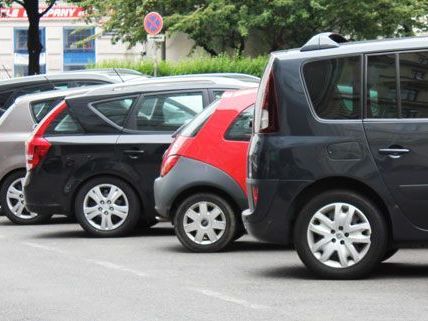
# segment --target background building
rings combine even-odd
[[[84,20],[83,8],[59,2],[41,19],[40,26],[41,30],[40,35],[43,46],[43,51],[40,58],[41,72],[57,72],[69,70],[82,69],[88,64],[111,59],[140,59],[144,57],[152,57],[155,48],[144,43],[131,48],[125,43],[111,44],[112,34],[104,33],[102,29],[93,25],[88,25]],[[20,6],[0,9],[0,78],[26,75],[28,67],[27,34],[28,23],[24,8]],[[167,40],[166,51],[166,59],[176,60],[189,54],[194,44],[183,34],[178,34]],[[88,38],[92,40],[84,42],[82,41]]]

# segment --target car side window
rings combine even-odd
[[[386,55],[379,55],[369,56],[367,60],[367,116],[370,118],[398,118],[398,110],[396,80],[396,62],[395,54],[388,54]]]
[[[48,134],[54,135],[75,134],[80,134],[84,132],[83,128],[81,126],[77,120],[73,117],[68,109],[65,109],[49,126],[46,132]]]
[[[428,118],[428,51],[422,51],[424,52],[403,53],[399,55],[400,69],[400,86],[401,108],[401,118]]]
[[[56,98],[42,101],[34,102],[31,103],[31,111],[33,115],[35,122],[38,123],[56,106],[62,101],[64,97],[60,97]]]
[[[193,118],[203,110],[204,106],[202,92],[194,92],[190,93],[179,93],[161,94],[145,96],[139,103],[134,112],[135,122],[135,129],[142,131],[174,131]]]
[[[213,90],[213,95],[215,100],[220,99],[222,97],[226,90]]]
[[[360,96],[361,88],[361,56],[354,56],[352,57],[347,57],[319,60],[306,63],[303,68],[304,77],[311,102],[316,113],[320,118],[327,119],[359,119],[361,116],[361,100]]]
[[[6,106],[9,100],[13,94],[13,91],[5,91],[0,93],[0,108],[6,107],[8,106]]]
[[[136,99],[135,97],[125,97],[127,98],[114,99],[91,104],[91,106],[97,111],[105,117],[117,125],[123,127],[125,121],[133,104]]]
[[[254,112],[254,106],[250,106],[239,114],[239,115],[234,121],[226,133],[225,138],[229,140],[242,141],[248,141],[251,139],[252,131],[252,124]]]

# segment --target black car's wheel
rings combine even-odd
[[[174,220],[174,225],[176,234],[181,243],[188,249],[194,252],[215,252],[223,249],[232,242],[236,234],[237,222],[236,215],[233,210],[231,205],[223,198],[214,194],[208,193],[199,193],[187,198],[178,206]]]
[[[139,220],[140,214],[140,202],[135,192],[128,184],[119,179],[112,177],[99,177],[89,181],[81,187],[77,194],[75,201],[75,211],[76,217],[81,226],[88,232],[95,236],[108,237],[114,237],[126,235],[132,231],[136,226]]]
[[[386,252],[388,244],[388,231],[384,220],[378,208],[370,201],[364,197],[351,191],[334,190],[322,193],[311,199],[298,215],[294,230],[294,243],[299,256],[309,269],[322,278],[337,279],[351,279],[360,278],[368,274],[382,259]]]
[[[399,250],[398,248],[391,248],[387,250],[382,260],[382,262],[386,261],[395,255]]]
[[[16,171],[7,177],[2,184],[0,191],[0,199],[1,201],[3,214],[7,216],[9,220],[16,224],[24,225],[45,223],[51,219],[51,215],[40,215],[30,212],[25,208],[25,204],[23,192],[23,184],[25,176],[25,171]]]

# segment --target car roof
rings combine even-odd
[[[120,94],[124,95],[131,94],[129,95],[147,92],[168,91],[172,91],[190,89],[198,89],[213,88],[230,89],[253,88],[258,87],[258,83],[246,82],[225,77],[164,77],[144,79],[137,81],[102,86],[92,89],[85,94],[78,97],[74,96],[68,99],[79,98],[82,96],[103,96],[116,95]]]
[[[13,78],[5,80],[0,80],[0,90],[6,90],[10,88],[26,85],[36,84],[41,82],[45,82],[63,80],[96,80],[108,82],[110,83],[121,82],[131,79],[142,78],[147,78],[150,76],[146,76],[136,71],[127,69],[115,69],[94,69],[75,71],[63,72],[59,73],[45,74]]]
[[[101,87],[106,85],[101,85],[99,86],[81,87],[77,87],[66,89],[46,91],[44,92],[30,94],[18,97],[15,101],[15,104],[20,104],[28,102],[38,101],[45,100],[53,98],[64,97],[72,95],[82,94],[92,89]]]
[[[324,33],[315,36],[306,44],[301,48],[299,48],[282,51],[273,52],[272,56],[280,60],[297,59],[307,59],[323,57],[348,55],[355,54],[367,54],[381,52],[395,51],[402,50],[402,51],[409,50],[428,49],[428,36],[424,36],[400,38],[362,41],[352,41],[339,43],[334,47],[328,48],[312,49],[310,48],[305,51],[305,47],[309,47],[313,43],[309,43],[317,37],[321,37],[328,33]],[[318,41],[322,43],[322,38]]]
[[[256,102],[257,91],[256,87],[251,89],[244,89],[236,91],[225,92],[222,97],[219,104],[215,110],[234,110],[240,112]]]

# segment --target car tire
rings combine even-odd
[[[77,220],[84,230],[93,235],[99,237],[115,237],[127,235],[134,230],[140,218],[140,210],[141,208],[140,201],[135,191],[126,183],[119,178],[105,176],[92,179],[83,185],[79,190],[75,199],[75,214]]]
[[[41,215],[29,212],[25,207],[23,192],[23,183],[26,173],[24,170],[19,170],[7,176],[2,185],[0,191],[0,202],[2,205],[3,214],[11,221],[16,224],[23,225],[41,224],[49,221],[52,215]]]
[[[220,251],[226,248],[234,239],[236,235],[237,223],[236,215],[231,205],[223,198],[217,195],[210,193],[199,193],[187,198],[178,205],[174,221],[175,232],[179,240],[184,247],[193,252],[203,252],[207,253]],[[215,217],[210,217],[214,213]]]
[[[340,190],[335,190],[322,193],[311,199],[298,215],[294,228],[294,244],[300,258],[307,267],[311,271],[319,277],[327,279],[357,279],[366,276],[384,257],[388,247],[388,232],[386,223],[379,209],[367,198],[352,191]]]
[[[382,260],[382,262],[384,262],[388,260],[396,254],[399,250],[398,248],[391,248],[387,250]]]

